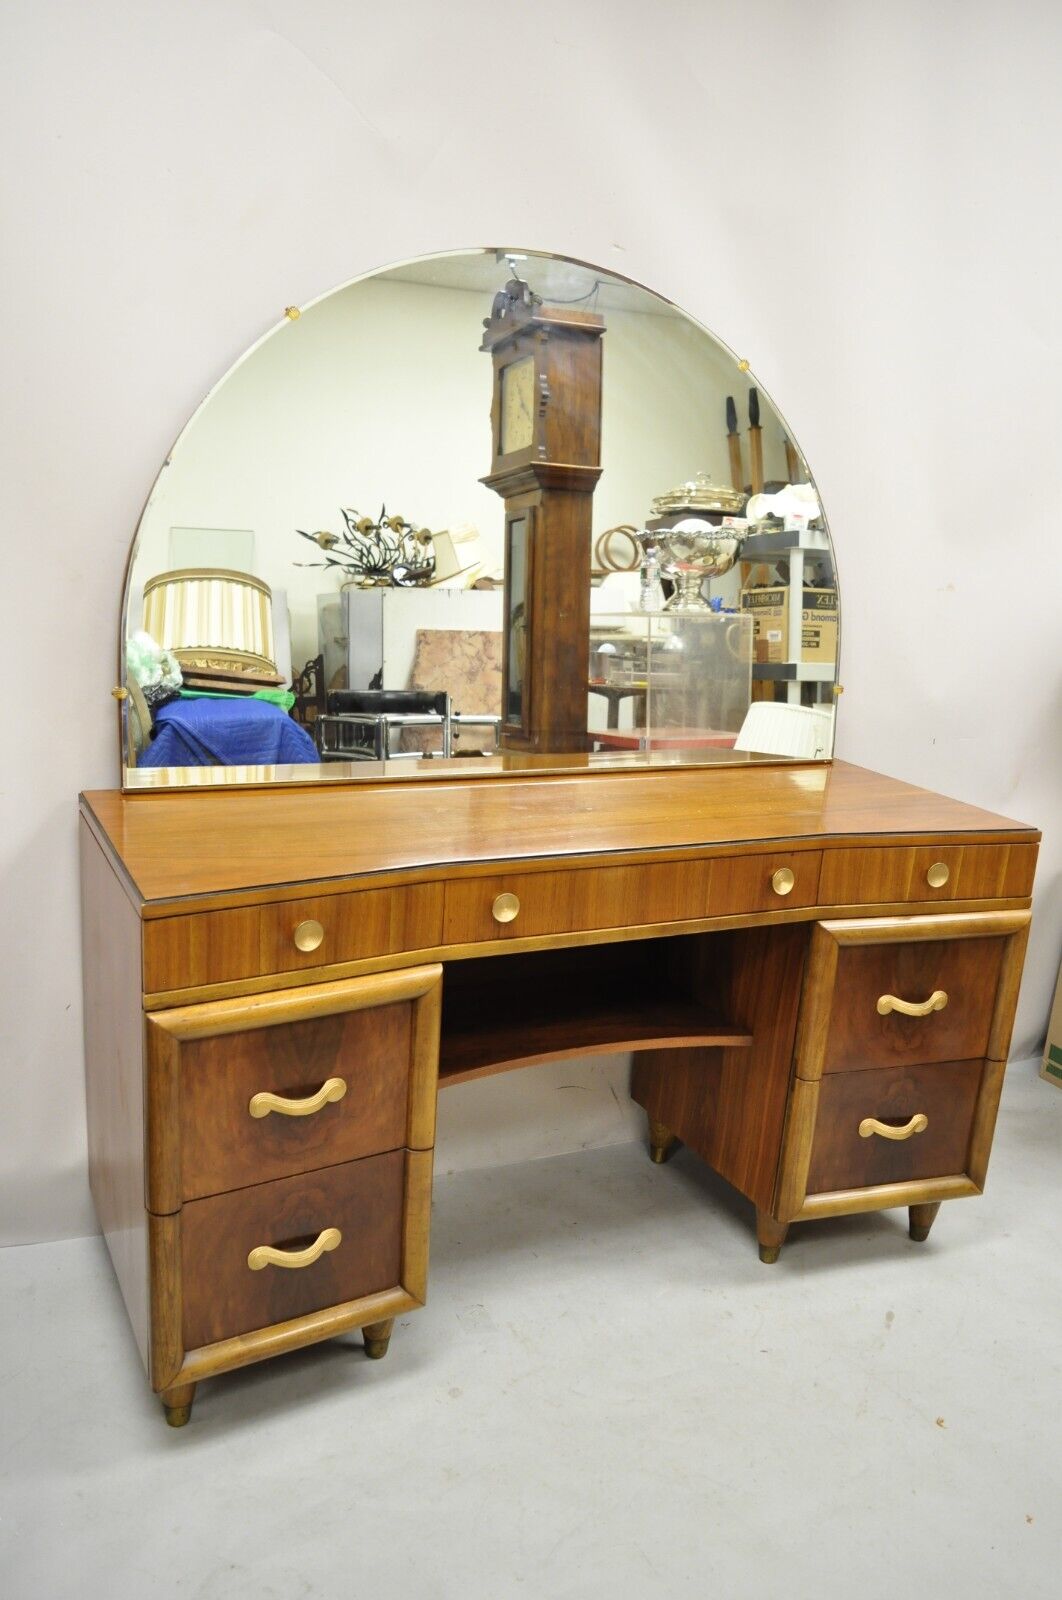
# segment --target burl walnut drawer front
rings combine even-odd
[[[999,845],[986,844],[961,846],[894,846],[877,848],[825,850],[820,883],[820,903],[824,905],[867,905],[892,903],[1021,898],[1031,895],[1037,848],[1034,844]]]
[[[968,1060],[986,1054],[1003,953],[1003,938],[849,946],[839,950],[834,993],[822,1064],[823,1073],[858,1071],[867,1068],[886,1068],[909,1063]]]
[[[400,1150],[293,1178],[267,1183],[187,1204],[179,1215],[183,1343],[186,1351],[398,1286],[401,1282],[403,1205],[407,1154]]]
[[[286,972],[295,972],[410,950],[436,948],[441,941],[443,890],[441,882],[393,888],[365,890],[149,920],[144,925],[144,989],[149,994]]]
[[[807,1195],[879,1185],[964,1174],[983,1067],[981,1061],[961,1061],[930,1065],[891,1068],[875,1073],[840,1073],[821,1081],[807,1184]]]
[[[181,1194],[185,1201],[394,1149],[405,1145],[408,1111],[412,1007],[399,1004],[183,1043],[180,1068]]]
[[[396,1149],[430,1150],[434,1143],[443,968],[435,964],[157,1011],[146,1017],[147,1210],[159,1216],[175,1213],[184,1202]]]
[[[448,945],[618,927],[642,926],[813,905],[817,897],[820,852],[808,851],[615,867],[577,868],[565,872],[515,873],[455,881],[446,885],[443,940]]]

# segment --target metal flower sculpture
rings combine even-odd
[[[338,569],[362,586],[413,586],[427,583],[434,573],[435,557],[431,531],[424,527],[416,527],[399,515],[389,515],[383,505],[376,520],[349,508],[340,508],[344,526],[341,534],[324,531],[295,530],[300,536],[316,544],[324,553],[324,561],[294,564],[309,567],[328,567]]]

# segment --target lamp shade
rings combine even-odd
[[[250,574],[222,569],[184,569],[158,574],[144,583],[144,629],[161,645],[172,650],[183,668],[276,681],[271,591],[268,585]]]

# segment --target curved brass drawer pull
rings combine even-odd
[[[795,875],[791,868],[785,867],[776,870],[772,875],[771,884],[774,892],[780,896],[785,896],[791,892],[795,884]]]
[[[894,1011],[910,1017],[923,1017],[945,1008],[948,1002],[948,997],[945,991],[935,990],[925,1002],[909,1002],[888,994],[881,996],[877,1002],[877,1012],[884,1016]]]
[[[309,1097],[301,1099],[286,1098],[269,1092],[258,1092],[251,1098],[248,1109],[252,1118],[261,1119],[273,1112],[286,1116],[299,1117],[315,1114],[327,1104],[337,1102],[343,1098],[348,1090],[344,1079],[334,1077],[328,1079],[316,1093]]]
[[[495,898],[492,905],[492,915],[495,921],[502,924],[514,921],[520,911],[520,900],[514,893],[502,893]]]
[[[928,1126],[928,1117],[921,1112],[913,1116],[907,1124],[897,1127],[870,1117],[863,1119],[859,1125],[859,1134],[861,1138],[868,1138],[874,1135],[896,1141],[903,1141],[914,1135],[925,1131]]]
[[[950,870],[945,862],[936,862],[929,867],[926,874],[926,881],[930,887],[939,888],[946,885],[950,877]]]
[[[310,953],[318,949],[324,940],[325,932],[322,924],[313,918],[300,922],[293,931],[293,941],[297,949],[304,953]]]
[[[247,1258],[247,1264],[251,1271],[259,1271],[270,1265],[293,1269],[307,1267],[315,1263],[325,1252],[335,1250],[341,1242],[342,1236],[339,1228],[329,1227],[322,1231],[311,1245],[300,1251],[285,1251],[263,1244],[252,1249]]]

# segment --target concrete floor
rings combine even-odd
[[[444,1178],[437,1185],[430,1306],[399,1323],[386,1361],[368,1363],[355,1336],[202,1385],[190,1426],[170,1431],[147,1389],[102,1243],[94,1238],[0,1252],[0,1592],[7,1599],[261,1600],[307,1596],[482,1600],[665,1596],[842,1600],[1058,1596],[1062,1589],[1059,1489],[1062,1484],[1062,1258],[1058,1247],[1062,1095],[1018,1063],[1009,1072],[987,1197],[945,1205],[927,1245],[910,1244],[901,1211],[796,1227],[777,1267],[758,1264],[749,1208],[684,1151],[659,1170],[632,1144]]]

